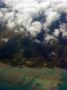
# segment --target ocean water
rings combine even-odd
[[[22,86],[11,85],[4,83],[1,82],[0,85],[0,90],[32,90],[32,88],[28,86],[27,87],[22,85]],[[58,87],[56,88],[59,90],[67,90],[67,83],[64,83]],[[36,89],[39,90],[43,90],[41,89]]]

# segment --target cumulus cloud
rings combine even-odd
[[[31,38],[36,38],[35,39],[36,42],[37,39],[37,42],[46,43],[50,41],[51,40],[55,40],[57,43],[59,40],[60,34],[62,34],[62,38],[65,39],[67,39],[67,0],[0,0],[0,24],[1,24],[0,28],[5,27],[6,27],[6,30],[10,30],[16,33],[21,33],[22,35],[25,34],[24,37],[28,35],[28,33]],[[42,39],[43,40],[42,42],[40,37],[39,39],[38,36],[39,34],[41,38],[42,34],[43,35]],[[33,40],[35,40],[33,39],[31,39]],[[42,33],[43,31],[43,34]]]
[[[42,26],[44,26],[44,30],[45,28],[47,32],[49,28],[52,24],[53,23],[58,20],[59,20],[60,23],[60,17],[62,13],[66,13],[67,15],[67,4],[66,6],[67,1],[65,0],[57,0],[59,1],[55,0],[0,0],[0,21],[4,21],[5,22],[6,20],[6,25],[7,29],[15,31],[16,30],[17,30],[17,25],[19,29],[18,29],[19,31],[21,27],[22,28],[24,27],[22,27],[23,25],[26,29],[31,35],[31,36],[34,35],[34,37],[42,30]],[[43,16],[44,21],[42,22],[44,23],[40,22],[42,20],[39,20],[43,18],[41,17],[40,19],[40,16]],[[57,28],[55,27],[54,31],[55,29],[55,33]],[[34,21],[34,22],[31,21],[35,20]],[[63,31],[66,32],[66,30]],[[24,29],[21,30],[22,31]],[[59,35],[58,33],[57,35]]]

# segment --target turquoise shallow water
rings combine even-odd
[[[62,83],[59,87],[59,90],[67,90],[67,71],[64,71],[62,75],[62,81],[61,79]]]
[[[5,83],[1,82],[0,85],[0,90],[32,90],[32,88],[28,86],[27,87],[22,85],[22,86],[10,85],[9,85]],[[58,87],[58,90],[67,90],[67,83],[64,83]],[[39,90],[39,89],[38,88],[38,90]],[[42,89],[41,88],[41,90],[42,90]]]
[[[1,82],[0,85],[0,90],[32,90],[32,84],[31,83],[24,85],[10,85],[3,82]],[[38,88],[38,90],[39,90],[39,89]]]
[[[0,85],[0,90],[30,90],[25,88],[27,87],[24,88],[23,86],[11,85],[7,84],[3,82],[1,82]]]
[[[67,83],[63,83],[63,84],[59,86],[59,90],[67,90]]]
[[[6,83],[5,84],[2,80],[0,83],[0,90],[20,90],[18,89],[16,88],[18,87],[11,85],[10,85]]]

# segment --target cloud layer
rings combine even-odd
[[[1,31],[6,29],[7,30],[11,31],[15,33],[20,33],[26,37],[31,37],[34,42],[44,44],[44,45],[50,42],[50,44],[53,44],[59,42],[61,39],[66,40],[67,40],[67,0],[0,0],[0,28],[2,29]]]

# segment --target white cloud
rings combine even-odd
[[[32,35],[35,34],[35,36],[40,32],[42,28],[42,24],[40,22],[36,21],[37,22],[32,23],[29,29],[29,31]]]
[[[53,33],[54,36],[58,38],[59,34],[60,34],[60,30],[59,29],[55,29]]]
[[[7,43],[9,39],[7,38],[2,38],[1,41]]]
[[[45,40],[47,44],[50,40],[54,40],[57,41],[57,40],[54,36],[47,34],[46,35]]]
[[[60,32],[62,33],[62,37],[67,39],[67,24],[62,23],[60,26]]]
[[[7,29],[12,30],[16,32],[17,30],[17,34],[19,32],[24,33],[26,32],[27,29],[27,33],[28,31],[31,37],[36,37],[38,33],[40,33],[42,29],[43,26],[43,28],[47,33],[48,34],[50,30],[49,27],[50,26],[54,23],[53,22],[58,20],[60,21],[61,12],[62,14],[63,12],[67,14],[67,0],[2,0],[4,1],[0,0],[0,2],[1,2],[5,3],[7,7],[3,8],[0,9],[0,22],[6,22],[6,25]],[[54,38],[54,36],[58,37],[59,35],[59,29],[58,29],[55,27],[51,36],[45,37],[45,40],[48,40],[50,38]],[[61,30],[63,33],[62,33],[63,35],[63,39],[65,35],[66,36],[67,36],[66,32],[65,34],[66,30],[65,28],[63,31]],[[43,16],[44,18],[45,19],[43,23],[39,21],[41,20],[40,19],[42,19],[42,17],[40,18],[40,15]],[[23,25],[25,28],[25,32],[24,32]],[[60,28],[60,24],[59,22],[59,26]],[[63,23],[65,23],[64,21]]]
[[[60,15],[56,12],[51,11],[53,10],[48,10],[46,19],[46,23],[47,27],[50,26],[51,26],[51,25],[54,21],[58,20]],[[49,16],[49,14],[50,14],[50,15]]]

